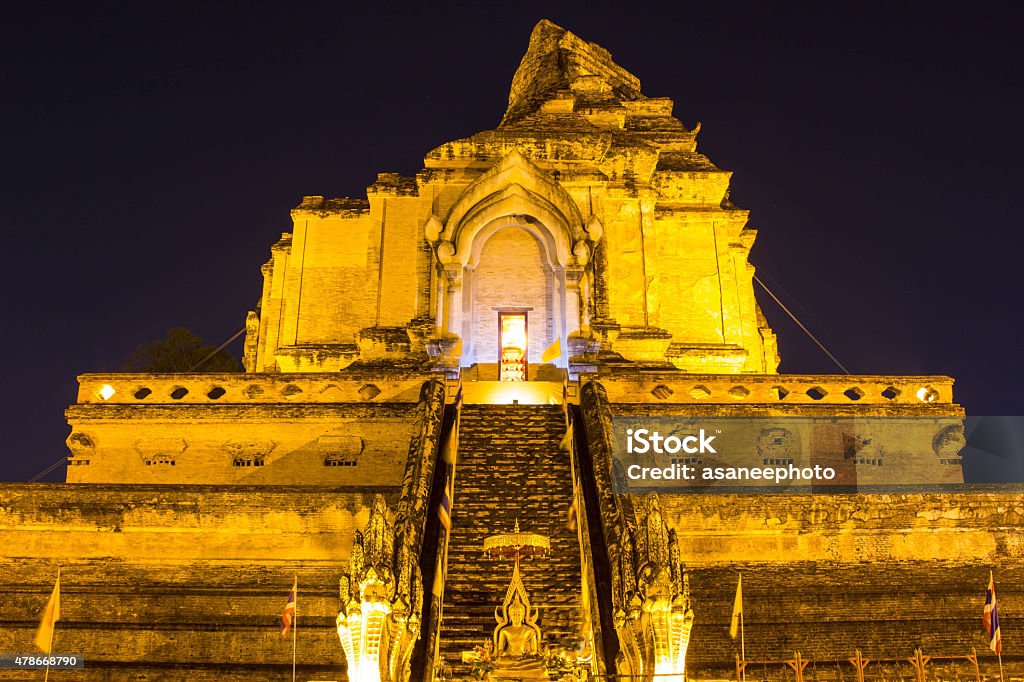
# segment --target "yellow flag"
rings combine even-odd
[[[560,336],[544,351],[541,357],[541,363],[548,363],[560,358],[562,354]]]
[[[559,445],[559,450],[563,452],[570,452],[573,447],[573,426],[570,425],[567,429]]]
[[[443,595],[444,575],[443,565],[441,553],[439,551],[436,565],[434,578],[431,592],[433,597],[440,599]]]
[[[43,652],[48,654],[51,653],[51,649],[55,623],[60,619],[60,575],[58,575],[54,588],[44,611],[34,640],[35,646]]]
[[[735,639],[738,633],[743,610],[742,607],[742,575],[740,575],[738,583],[732,614],[731,622],[729,632],[731,638]]]

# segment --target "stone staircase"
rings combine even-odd
[[[484,539],[490,535],[512,531],[517,518],[522,532],[540,533],[551,540],[551,550],[547,556],[523,559],[520,568],[533,606],[539,609],[539,623],[546,646],[570,649],[576,645],[581,615],[581,581],[580,552],[576,531],[567,529],[566,522],[572,491],[569,455],[558,450],[564,431],[564,420],[560,405],[465,405],[462,409],[454,504],[439,651],[455,677],[466,677],[471,669],[461,663],[461,653],[490,640],[496,625],[494,610],[503,600],[512,572],[512,560],[486,558],[482,550]]]

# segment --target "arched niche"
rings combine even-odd
[[[463,265],[468,261],[463,246],[475,240],[475,232],[495,219],[507,215],[519,215],[530,216],[547,225],[556,242],[558,258],[563,266],[571,262],[574,242],[585,238],[583,219],[575,202],[561,185],[514,148],[496,164],[466,188],[452,207],[446,219],[441,239],[452,243]]]
[[[566,302],[565,271],[553,256],[551,235],[542,227],[510,216],[492,222],[487,229],[479,231],[472,246],[472,256],[463,270],[463,301],[461,335],[463,342],[463,367],[478,363],[497,364],[500,356],[500,319],[504,316],[521,316],[526,321],[527,355],[530,366],[540,365],[542,352],[557,338],[565,336],[567,327],[576,328],[566,317]],[[564,366],[563,358],[558,358],[554,364]]]
[[[534,305],[534,331],[542,313],[545,344],[539,348],[536,335],[531,334],[530,357],[537,360],[548,344],[560,338],[563,352],[556,365],[566,367],[568,335],[580,329],[580,278],[589,261],[589,249],[584,240],[588,239],[579,210],[574,201],[560,185],[514,149],[491,169],[467,187],[450,210],[442,228],[437,221],[427,237],[437,245],[437,254],[444,276],[439,282],[438,315],[444,332],[462,338],[462,367],[492,359],[491,349],[482,350],[481,343],[492,344],[490,327],[496,320],[488,320],[485,328],[480,326],[483,319],[482,296],[496,317],[504,303],[492,300],[499,285],[509,308],[530,306],[515,300],[516,272],[508,269],[502,283],[494,283],[491,271],[475,276],[482,259],[486,266],[488,242],[505,230],[513,229],[532,238],[547,284],[544,306]],[[495,244],[508,240],[506,235]]]

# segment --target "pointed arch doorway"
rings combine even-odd
[[[484,374],[501,381],[525,381],[535,378],[533,370],[540,368],[543,351],[564,332],[565,294],[563,270],[550,260],[542,234],[511,222],[481,232],[473,244],[473,255],[465,267],[463,337],[468,353],[464,353],[463,366],[478,365]]]
[[[522,309],[498,309],[498,343],[499,349],[498,372],[498,380],[509,382],[526,381],[529,375],[529,337],[528,310]]]
[[[590,323],[589,307],[592,270],[588,273],[594,246],[603,234],[597,219],[584,220],[575,199],[560,184],[556,176],[540,168],[515,147],[463,190],[443,221],[433,215],[424,228],[428,241],[435,245],[438,262],[437,317],[441,332],[448,336],[436,346],[443,354],[445,346],[455,351],[440,362],[447,366],[454,360],[462,369],[489,364],[495,369],[490,377],[479,376],[477,380],[497,380],[501,346],[498,336],[498,308],[534,307],[527,316],[526,379],[533,379],[532,368],[542,368],[541,356],[556,340],[562,342],[549,357],[560,371],[569,369],[569,337]],[[523,248],[496,248],[504,240],[515,241]],[[525,291],[537,284],[544,291],[524,298]],[[493,262],[488,263],[491,250],[501,255]],[[533,262],[519,268],[524,258]]]

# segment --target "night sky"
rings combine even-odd
[[[685,126],[702,123],[698,149],[734,175],[731,195],[760,233],[751,258],[765,280],[853,373],[954,375],[957,400],[973,415],[1024,415],[1024,343],[1021,338],[1022,59],[1019,10],[1010,5],[914,3],[799,4],[671,3],[663,12],[639,3],[569,5],[521,2],[410,6],[334,3],[322,7],[181,2],[96,4],[5,3],[0,13],[3,239],[0,304],[5,373],[0,384],[0,480],[25,481],[66,454],[64,408],[75,399],[77,373],[117,370],[139,343],[160,339],[171,326],[186,326],[217,345],[238,330],[261,294],[260,268],[303,194],[360,197],[379,171],[415,175],[426,152],[444,142],[497,126],[505,109],[509,85],[536,22],[544,17],[611,51],[617,63],[640,77],[646,96],[669,96]],[[767,317],[779,335],[783,372],[836,373],[836,367],[759,291]],[[969,480],[1024,480],[1024,454],[966,462]],[[63,467],[46,480],[63,480]]]

